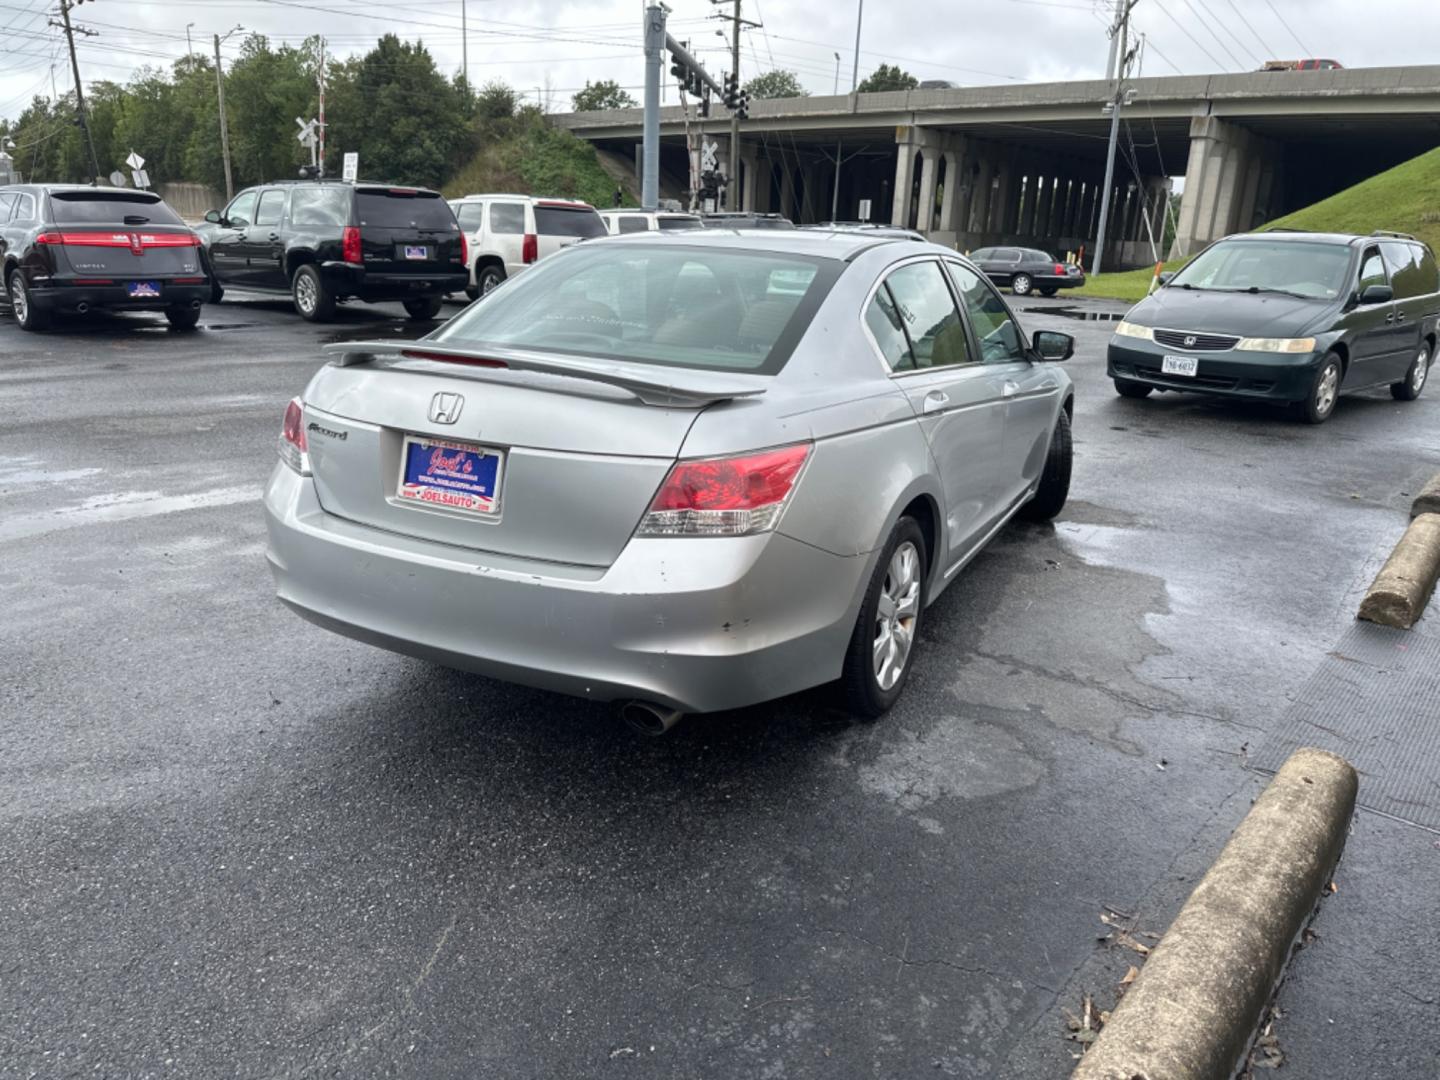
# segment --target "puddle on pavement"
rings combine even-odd
[[[322,344],[343,343],[362,341],[391,339],[416,341],[440,325],[441,319],[433,322],[392,324],[369,324],[338,329],[320,339]]]
[[[1080,321],[1117,322],[1123,318],[1124,313],[1120,312],[1102,311],[1065,305],[1021,307],[1020,312],[1042,314]]]

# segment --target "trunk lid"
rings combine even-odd
[[[620,386],[538,370],[487,371],[391,354],[365,363],[322,368],[306,391],[305,425],[312,473],[322,508],[340,517],[401,534],[485,552],[596,567],[609,566],[625,546],[664,479],[704,401],[669,407],[650,406]],[[400,496],[408,435],[501,453],[494,511],[484,515],[408,501]],[[432,421],[438,395],[458,395],[440,399],[453,423]]]
[[[355,220],[360,229],[363,261],[367,271],[372,273],[422,276],[464,271],[462,234],[453,212],[446,201],[436,192],[419,189],[360,186],[355,191]]]

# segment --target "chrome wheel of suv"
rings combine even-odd
[[[308,316],[313,315],[317,299],[315,283],[309,275],[302,275],[296,279],[295,290],[295,301],[302,314]]]
[[[11,275],[10,288],[10,301],[14,315],[18,323],[23,326],[27,323],[29,310],[28,298],[18,270]]]

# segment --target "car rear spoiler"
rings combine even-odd
[[[696,407],[734,399],[762,395],[768,390],[769,377],[752,374],[669,368],[662,365],[629,363],[489,348],[482,350],[458,348],[425,341],[365,341],[324,345],[325,352],[334,356],[333,365],[343,368],[384,359],[443,362],[483,369],[528,371],[592,381],[623,389],[648,405]]]

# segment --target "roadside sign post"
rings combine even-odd
[[[859,221],[866,222],[870,220],[872,209],[872,201],[868,198],[859,200],[858,212],[857,216]]]
[[[342,180],[347,183],[352,183],[356,182],[358,175],[358,152],[349,152],[343,155],[343,169]]]

